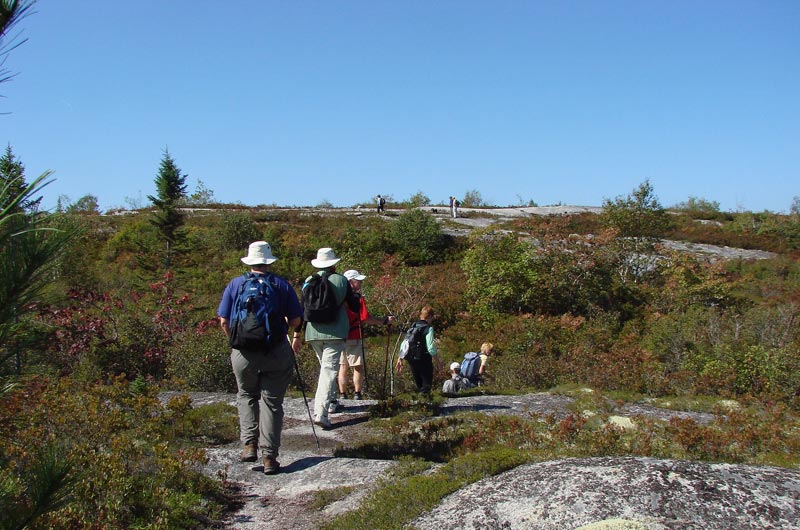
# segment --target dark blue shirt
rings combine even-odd
[[[276,304],[276,312],[278,317],[284,317],[289,320],[303,316],[303,309],[294,290],[286,280],[274,274],[267,274],[272,276],[272,281],[278,297]],[[241,286],[245,279],[243,274],[232,279],[224,290],[217,312],[217,316],[230,320],[235,299]],[[283,330],[278,330],[284,334],[288,332],[288,325],[285,320],[280,319]]]

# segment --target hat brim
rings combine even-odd
[[[359,275],[352,278],[351,279],[362,281],[362,280],[366,279],[366,275]]]
[[[332,266],[338,263],[342,259],[340,258],[330,260],[326,260],[312,259],[310,264],[316,268],[327,268]]]
[[[256,265],[263,264],[268,265],[274,263],[278,258],[256,258],[244,257],[240,259],[244,264],[249,265]]]

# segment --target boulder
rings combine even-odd
[[[506,528],[548,530],[577,529],[692,529],[715,530],[746,529],[800,529],[800,471],[782,468],[629,457],[603,457],[566,459],[526,465],[472,484],[445,498],[438,507],[413,521],[412,526],[419,529],[440,530],[444,528],[481,529]]]

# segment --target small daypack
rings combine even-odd
[[[321,274],[316,274],[312,275],[302,288],[302,300],[304,311],[304,320],[313,323],[329,323],[336,320],[339,310],[341,304],[337,303],[335,289],[329,280],[330,272],[325,271]]]
[[[426,337],[427,331],[430,326],[425,320],[419,320],[407,330],[403,341],[407,346],[407,350],[403,358],[410,360],[419,360],[424,354],[428,354],[427,342]]]
[[[479,377],[479,370],[481,363],[480,353],[474,352],[467,352],[461,364],[460,371],[461,376],[467,379],[474,384],[477,384]]]
[[[238,291],[237,296],[234,302],[230,325],[230,333],[229,342],[231,347],[238,350],[255,351],[266,351],[270,344],[280,339],[280,333],[272,333],[272,320],[277,298],[275,290],[274,279],[271,274],[261,274],[247,273]]]

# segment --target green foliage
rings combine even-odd
[[[425,465],[413,460],[402,460],[398,467],[409,469],[396,471],[397,480],[384,482],[381,488],[367,497],[359,510],[350,511],[331,520],[322,525],[322,529],[355,529],[359,528],[392,529],[401,527],[426,511],[433,508],[447,495],[471,483],[488,476],[495,475],[524,463],[527,455],[519,451],[503,448],[493,447],[478,453],[455,459],[432,473],[423,473]]]
[[[175,383],[189,389],[201,391],[213,391],[236,392],[236,383],[231,369],[230,358],[230,348],[223,332],[217,326],[209,325],[200,329],[188,329],[175,338],[166,349],[166,376]]]
[[[0,367],[14,352],[6,349],[6,340],[18,324],[21,317],[30,310],[28,305],[42,295],[48,287],[59,256],[74,233],[56,230],[50,225],[55,217],[48,215],[28,214],[20,206],[29,201],[31,197],[49,183],[46,179],[50,173],[45,173],[36,179],[20,193],[13,194],[11,183],[6,183],[0,190],[0,204],[6,205],[0,212]]]
[[[702,198],[691,197],[686,201],[675,205],[672,209],[685,213],[694,219],[704,219],[708,220],[720,218],[720,205],[718,201],[709,201]]]
[[[435,263],[443,260],[443,252],[445,248],[445,240],[438,224],[432,215],[421,210],[411,210],[402,214],[393,225],[390,234],[392,247],[400,258],[408,265],[415,266]]]
[[[469,208],[482,208],[488,206],[486,202],[479,191],[474,189],[466,192],[464,196],[463,200],[461,200],[461,206]]]
[[[548,241],[538,245],[511,234],[500,236],[472,236],[472,245],[466,252],[462,265],[467,277],[467,297],[474,305],[474,312],[485,318],[492,318],[499,313],[587,314],[594,308],[611,308],[612,304],[623,305],[628,299],[617,279],[619,256],[603,247],[580,239],[561,241]]]
[[[0,475],[20,485],[14,492],[16,506],[32,506],[23,485],[38,481],[39,498],[43,500],[51,491],[48,504],[56,509],[39,515],[36,527],[45,528],[132,528],[136,527],[201,528],[220,517],[222,493],[220,484],[201,475],[196,468],[205,461],[204,451],[186,446],[176,435],[187,431],[186,423],[194,423],[193,440],[206,436],[197,426],[219,428],[214,422],[190,422],[187,401],[178,399],[162,406],[153,391],[133,392],[128,384],[119,378],[108,384],[78,384],[68,378],[48,383],[39,379],[27,381],[0,401],[0,422],[3,426],[0,455]],[[58,445],[58,458],[49,460],[39,452],[31,452],[31,448]],[[58,482],[34,479],[45,476],[62,479]],[[68,465],[63,455],[69,455]]]
[[[163,262],[166,269],[170,269],[172,264],[172,257],[175,252],[175,248],[182,238],[181,229],[184,223],[184,217],[179,208],[186,195],[186,181],[187,175],[183,175],[168,151],[165,150],[155,182],[157,192],[156,196],[148,195],[148,199],[153,203],[156,208],[152,215],[151,223],[158,229],[165,243],[165,250]]]
[[[205,184],[202,180],[198,179],[195,190],[192,194],[184,198],[183,202],[186,206],[193,207],[201,207],[213,205],[215,203],[214,192],[209,188]]]
[[[410,196],[407,202],[410,207],[418,207],[427,206],[431,204],[430,198],[421,191],[418,191],[414,194]]]
[[[666,212],[655,195],[654,190],[648,179],[630,194],[625,197],[618,197],[614,200],[604,199],[603,204],[603,216],[607,225],[615,229],[621,237],[638,237],[653,238],[661,236],[670,225],[670,221]]]
[[[529,304],[526,292],[530,290],[530,264],[535,260],[535,249],[531,244],[513,235],[509,234],[500,237],[472,238],[472,244],[465,254],[462,266],[466,275],[467,288],[466,295],[473,305],[473,312],[485,318],[489,318],[498,313],[515,313],[533,309]]]
[[[0,210],[5,209],[15,198],[23,195],[28,187],[29,187],[25,180],[25,169],[24,165],[13,153],[11,146],[8,145],[4,154],[0,159],[0,190],[4,190],[0,195]],[[36,211],[41,201],[41,197],[35,198],[30,194],[26,194],[16,205],[16,209],[32,213]]]
[[[220,245],[223,250],[233,251],[234,250],[241,252],[246,249],[250,243],[260,240],[260,234],[257,226],[252,217],[246,213],[237,213],[226,214],[222,220],[220,230],[218,236],[220,239]],[[272,240],[266,240],[272,244],[274,244]],[[273,248],[274,253],[278,250]]]
[[[6,42],[6,39],[10,32],[20,21],[31,13],[31,9],[37,0],[5,0],[0,3],[0,83],[8,81],[14,76],[10,72],[3,67],[11,51],[25,41],[15,42],[19,35],[19,33]]]
[[[62,196],[59,199],[58,211],[69,214],[80,215],[100,215],[98,200],[96,196],[90,195],[85,195],[72,204],[66,204],[62,203]]]
[[[74,471],[72,461],[68,458],[64,458],[61,449],[52,444],[44,447],[34,449],[34,453],[29,474],[18,476],[6,470],[0,472],[0,529],[22,529],[31,527],[46,514],[60,509],[71,501],[71,490],[77,480],[77,475]]]

